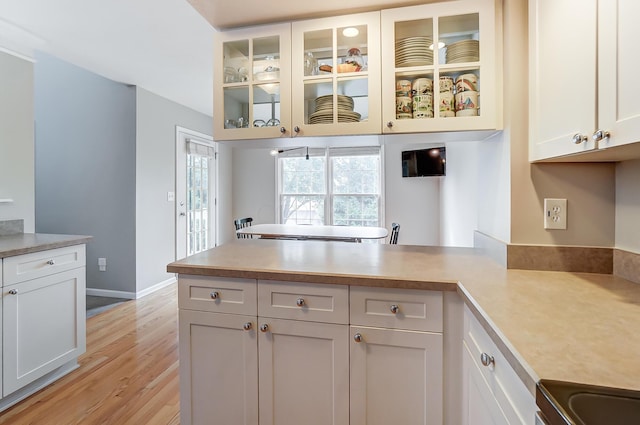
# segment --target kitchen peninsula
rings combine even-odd
[[[456,345],[445,342],[448,332],[455,335],[456,331],[447,326],[461,326],[463,319],[446,320],[447,316],[463,309],[447,311],[447,300],[455,297],[483,328],[533,399],[536,382],[541,378],[640,390],[640,363],[637,356],[640,346],[637,330],[640,326],[640,286],[613,275],[515,270],[507,270],[476,249],[328,242],[258,240],[244,240],[233,242],[170,264],[167,271],[180,274],[180,310],[183,314],[185,297],[194,296],[185,287],[189,278],[200,277],[207,279],[240,279],[256,282],[258,288],[278,283],[350,288],[353,303],[353,294],[362,288],[441,293],[445,296],[444,327],[439,330],[445,334],[444,354],[446,371],[447,359],[460,358],[447,350],[456,349]],[[444,373],[445,389],[456,391],[461,385],[446,381],[453,377]],[[181,367],[183,357],[191,354],[181,345]],[[522,423],[533,423],[533,418],[527,418]],[[181,344],[184,339],[181,319]],[[496,359],[496,374],[501,366]],[[210,298],[220,295],[214,290]]]

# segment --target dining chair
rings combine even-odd
[[[400,225],[397,223],[392,223],[392,228],[390,236],[389,244],[397,244],[398,236],[400,228]]]
[[[245,217],[247,218],[242,218],[234,220],[234,223],[236,231],[242,228],[248,227],[252,225],[253,218],[249,217]],[[239,233],[236,233],[238,239],[245,238],[252,238],[252,235],[243,234]]]

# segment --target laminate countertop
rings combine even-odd
[[[86,243],[92,239],[92,236],[74,235],[44,234],[40,233],[21,233],[19,234],[0,236],[0,258],[8,257],[69,246]]]
[[[530,391],[535,393],[535,384],[540,378],[640,390],[640,285],[612,275],[597,274],[515,270],[507,270],[476,249],[331,242],[256,240],[247,239],[233,242],[169,264],[167,270],[173,273],[274,280],[451,291],[457,291],[479,320]]]

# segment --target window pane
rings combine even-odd
[[[282,174],[282,192],[288,194],[325,194],[325,157],[310,157],[309,161],[303,157],[297,158],[281,158]]]
[[[378,196],[334,196],[333,201],[333,223],[337,225],[364,226],[378,226],[379,209]]]
[[[324,224],[324,196],[287,196],[283,196],[281,205],[282,209],[282,223],[287,224],[313,224],[320,225]]]
[[[380,177],[380,167],[379,156],[356,156],[332,157],[333,177],[333,193],[344,194],[378,194]]]

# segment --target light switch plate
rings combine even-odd
[[[175,193],[173,192],[167,192],[167,201],[170,202],[174,202],[175,198]]]
[[[567,230],[567,199],[562,199],[544,198],[544,229]]]

